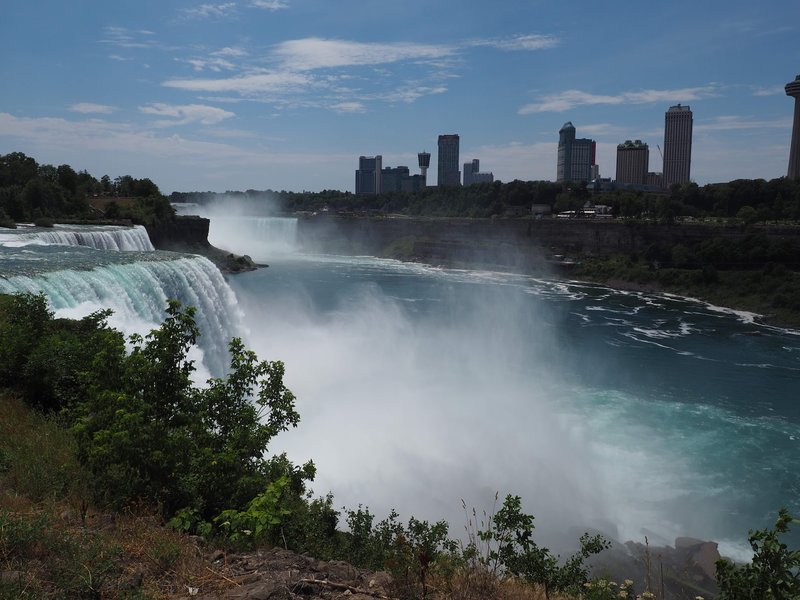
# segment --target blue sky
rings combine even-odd
[[[352,189],[359,155],[383,154],[383,166],[409,165],[416,172],[416,152],[431,151],[434,184],[438,134],[460,133],[462,163],[475,158],[498,179],[555,179],[558,129],[568,120],[575,124],[578,136],[596,139],[601,176],[614,176],[616,143],[638,138],[651,145],[650,170],[662,170],[656,144],[663,144],[664,111],[676,102],[690,105],[694,114],[692,179],[700,184],[742,178],[773,178],[786,174],[793,104],[782,87],[800,73],[800,4],[797,0],[589,1],[577,0],[402,0],[232,0],[203,2],[192,0],[3,0],[0,18],[0,154],[21,150],[43,163],[68,164],[96,175],[150,177],[165,191],[271,189],[301,190]]]

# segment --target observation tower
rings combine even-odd
[[[785,87],[785,93],[795,99],[794,116],[787,177],[791,179],[800,179],[800,75],[798,75],[795,80],[789,83]]]
[[[424,180],[426,180],[427,169],[429,168],[430,164],[430,153],[424,151],[419,153],[418,154],[418,163],[420,170],[421,175]]]

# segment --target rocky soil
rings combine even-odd
[[[216,572],[227,586],[206,594],[202,589],[194,588],[189,589],[189,595],[200,600],[334,600],[340,598],[350,600],[369,600],[389,598],[392,590],[392,578],[386,572],[371,572],[358,569],[343,561],[323,561],[278,548],[245,554],[225,554],[220,551],[211,552],[207,557],[211,564],[210,569]]]

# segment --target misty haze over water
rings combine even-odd
[[[227,214],[221,219],[212,216],[210,238],[218,247],[242,249],[270,267],[224,279],[207,258],[143,250],[140,230],[62,227],[53,246],[52,233],[25,227],[8,233],[0,243],[4,271],[0,291],[44,291],[59,316],[80,317],[104,307],[114,310],[110,323],[128,333],[145,333],[160,322],[167,297],[195,306],[202,335],[192,357],[198,364],[197,380],[222,373],[225,340],[237,334],[264,359],[286,361],[286,382],[297,395],[301,426],[277,437],[269,452],[286,451],[295,463],[313,459],[318,467],[316,494],[335,493],[335,507],[366,505],[381,519],[394,507],[405,518],[448,519],[453,536],[460,536],[465,519],[460,502],[490,511],[496,492],[522,495],[525,510],[536,515],[537,538],[547,544],[576,539],[586,527],[597,528],[616,538],[670,545],[679,534],[720,541],[722,553],[747,558],[746,531],[771,525],[780,505],[798,513],[800,411],[795,399],[800,375],[800,335],[758,325],[745,316],[681,299],[613,291],[595,286],[484,271],[449,270],[374,258],[303,254],[295,243],[295,219],[245,218]]]
[[[465,522],[460,500],[479,509],[490,509],[496,492],[522,495],[525,509],[535,515],[538,535],[576,538],[585,527],[600,528],[617,538],[671,545],[677,535],[717,540],[724,555],[747,557],[746,530],[771,524],[780,505],[797,511],[800,488],[800,408],[794,403],[800,377],[800,336],[754,324],[744,316],[688,301],[498,273],[446,270],[382,259],[305,255],[292,248],[290,221],[212,216],[210,242],[248,254],[271,268],[229,278],[243,314],[246,341],[262,358],[283,360],[302,418],[300,428],[279,437],[271,451],[286,451],[295,462],[313,459],[318,467],[316,493],[334,492],[336,506],[365,504],[381,518],[393,507],[404,517],[447,518],[456,537]],[[274,251],[269,246],[270,235],[278,242]]]

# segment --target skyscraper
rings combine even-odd
[[[559,131],[559,138],[557,172],[557,182],[576,181],[590,181],[592,177],[592,172],[596,157],[596,141],[586,138],[576,139],[576,131],[574,125],[568,121]]]
[[[690,179],[693,115],[689,106],[683,106],[679,104],[669,108],[665,115],[663,182],[665,188],[669,188],[673,184],[679,184],[688,183]]]
[[[459,135],[455,134],[449,135],[439,135],[438,140],[438,186],[456,186],[460,185],[461,175],[459,168]]]
[[[793,126],[790,150],[788,172],[787,176],[791,179],[800,179],[800,75],[798,75],[795,80],[789,83],[785,87],[785,91],[788,96],[794,97],[795,101]]]
[[[381,194],[381,188],[382,155],[377,155],[373,157],[359,156],[359,168],[355,173],[355,192],[357,195],[364,194]]]
[[[647,183],[647,177],[649,162],[649,146],[639,140],[633,142],[627,139],[624,143],[617,146],[616,170],[616,181],[619,183],[643,185]]]

